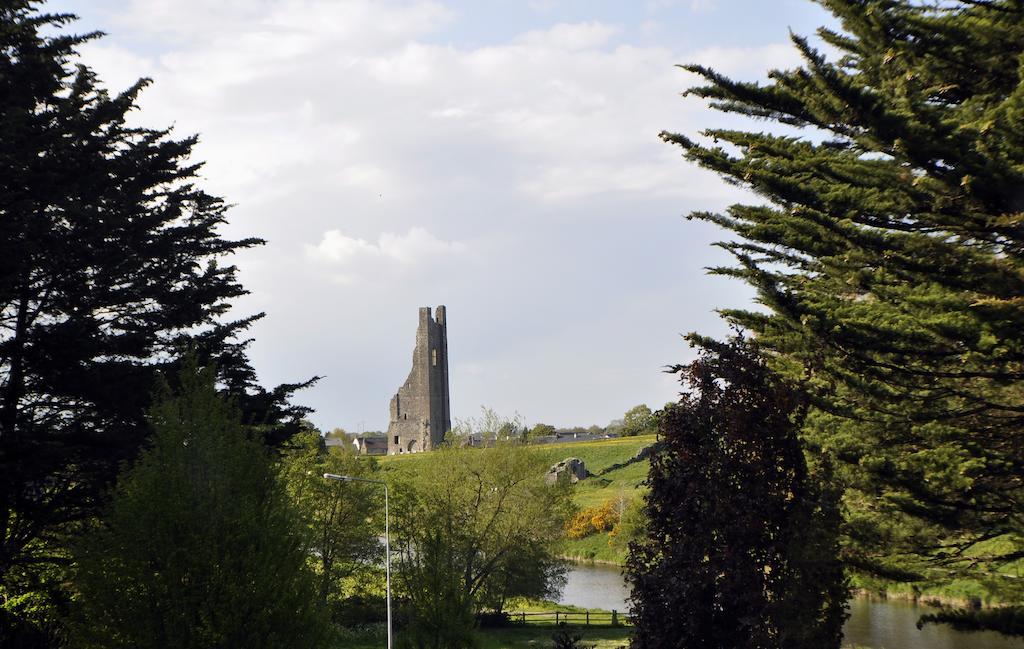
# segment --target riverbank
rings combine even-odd
[[[978,581],[967,579],[958,579],[945,583],[926,585],[888,582],[863,576],[854,576],[851,581],[851,596],[908,602],[924,606],[952,608],[994,608],[1009,605]],[[610,538],[605,532],[578,539],[567,540],[562,558],[575,564],[623,569],[627,553],[624,549],[609,543]]]
[[[856,578],[850,592],[852,597],[904,602],[926,607],[943,608],[996,608],[1009,605],[985,590],[980,583],[969,580],[957,580],[949,584],[922,588],[909,584],[889,583]],[[623,570],[626,554],[612,547],[602,551],[601,544],[608,545],[602,538],[608,535],[593,535],[582,539],[573,540],[570,545],[577,553],[563,554],[562,558],[574,564]]]
[[[573,456],[582,459],[591,475],[573,486],[573,501],[580,510],[597,507],[609,501],[623,509],[644,494],[649,463],[647,459],[635,460],[640,450],[656,442],[654,435],[613,439],[534,446],[550,465]],[[899,584],[856,575],[852,578],[853,594],[926,605],[953,607],[998,607],[1007,603],[988,585],[977,580],[961,579],[936,580],[925,584]],[[627,555],[625,539],[616,539],[604,531],[580,538],[565,540],[561,555],[570,561],[621,568]],[[382,465],[393,471],[429,460],[429,454],[408,454],[379,458]],[[996,538],[977,545],[965,554],[965,558],[1005,552],[1006,539]],[[1024,559],[1004,567],[1001,571],[1016,578],[1024,571]]]
[[[611,538],[607,533],[598,533],[577,539],[566,539],[564,548],[561,557],[575,563],[593,563],[605,565],[624,566],[627,553],[625,548],[612,545]]]
[[[965,576],[952,577],[938,569],[933,571],[930,579],[911,583],[894,582],[863,574],[851,575],[851,585],[858,593],[899,601],[906,601],[935,606],[966,608],[996,608],[1020,603],[1016,598],[1020,590],[1016,584],[1024,570],[1024,560],[1018,560],[1003,565],[982,576],[973,577]],[[1009,538],[998,537],[968,548],[964,552],[964,563],[976,557],[1007,555],[1020,550],[1019,543]],[[965,566],[951,566],[947,569],[961,568]]]
[[[858,648],[863,649],[1024,649],[1024,640],[1003,636],[991,631],[979,632],[966,632],[944,625],[929,624],[918,630],[917,623],[921,616],[938,610],[924,605],[924,601],[907,598],[889,598],[873,596],[854,596],[848,602],[850,615],[844,626],[844,649]],[[579,606],[592,610],[597,609],[625,611],[628,600],[628,590],[618,567],[591,563],[571,565],[566,586],[561,595],[558,606],[568,608]],[[537,647],[551,646],[541,637]]]
[[[988,632],[965,633],[942,625],[928,625],[921,629],[916,626],[917,619],[928,610],[909,601],[895,600],[891,601],[870,597],[857,597],[850,600],[850,617],[844,628],[843,649],[1024,649],[1024,641]],[[510,611],[581,611],[581,607],[570,601],[588,602],[586,607],[592,614],[599,609],[620,609],[624,604],[620,580],[612,568],[576,567],[564,594],[571,600],[560,603],[526,600],[517,600],[508,602]],[[556,630],[550,617],[539,622],[496,629],[477,629],[474,634],[479,649],[545,649],[553,645],[551,636]],[[567,627],[570,632],[580,634],[585,645],[594,645],[599,649],[614,649],[627,646],[631,630],[629,626],[617,627],[580,625]],[[383,624],[345,633],[335,644],[336,649],[368,649],[382,647],[385,639]],[[603,601],[604,606],[595,606],[593,598]],[[532,616],[529,620],[541,620]]]
[[[851,596],[884,601],[894,601],[905,602],[925,607],[942,608],[961,608],[972,609],[997,608],[1011,605],[994,598],[984,598],[980,596],[944,594],[940,592],[924,592],[902,584],[898,584],[888,589],[877,589],[858,587],[851,588]]]

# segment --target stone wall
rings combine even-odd
[[[436,308],[436,317],[432,317],[430,307],[419,308],[419,322],[410,374],[390,403],[390,421],[388,431],[388,454],[428,451],[440,444],[451,427],[449,396],[446,309],[443,305]]]

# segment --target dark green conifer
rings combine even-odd
[[[756,288],[763,310],[726,310],[727,319],[754,333],[780,371],[805,379],[815,398],[807,438],[839,459],[852,486],[849,561],[903,578],[929,577],[934,563],[945,563],[943,571],[971,567],[956,554],[979,539],[1024,532],[1024,445],[1020,444],[1024,415],[1024,105],[1024,4],[1019,0],[966,0],[938,3],[897,0],[819,0],[837,19],[842,29],[818,31],[829,57],[800,36],[792,37],[805,62],[799,69],[772,72],[766,84],[732,81],[705,67],[685,66],[707,82],[688,92],[718,109],[768,121],[768,131],[709,130],[699,139],[664,132],[663,138],[683,148],[686,157],[757,193],[764,203],[731,206],[724,214],[698,213],[690,217],[715,222],[736,236],[722,245],[739,263],[713,272],[738,277]],[[880,565],[875,559],[881,553],[926,553],[928,564]]]
[[[0,601],[17,602],[61,578],[52,568],[67,562],[63,539],[70,527],[94,514],[112,483],[119,465],[133,458],[148,434],[144,418],[159,370],[173,370],[185,348],[220,368],[220,384],[235,398],[247,423],[260,426],[269,442],[278,442],[288,435],[304,410],[287,405],[294,384],[267,391],[258,386],[240,335],[258,316],[232,321],[222,320],[231,299],[245,294],[226,258],[234,252],[261,244],[259,239],[225,240],[219,233],[228,205],[195,185],[199,165],[189,159],[196,137],[174,138],[168,130],[134,127],[126,121],[148,79],[117,95],[107,94],[90,69],[75,62],[76,48],[99,34],[70,35],[62,31],[74,16],[42,14],[34,0],[10,0],[0,3]],[[5,614],[0,614],[0,644],[4,643]]]

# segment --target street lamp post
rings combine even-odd
[[[384,487],[385,499],[385,545],[386,587],[387,631],[387,649],[392,649],[392,623],[391,604],[390,573],[390,548],[389,525],[388,502],[388,489],[387,484],[383,481],[352,476],[348,476],[328,473],[322,475],[326,479],[348,482],[362,482],[382,485]]]

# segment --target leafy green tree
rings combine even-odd
[[[299,517],[291,503],[264,444],[243,430],[237,410],[216,393],[214,372],[186,363],[175,395],[165,389],[149,413],[154,432],[152,444],[121,477],[107,513],[79,546],[74,584],[79,600],[75,643],[84,647],[124,648],[323,647],[328,628],[316,600],[312,577],[306,565],[309,550]]]
[[[331,482],[322,478],[325,473],[367,477],[377,468],[372,458],[359,459],[349,448],[328,450],[317,431],[306,431],[294,437],[284,463],[284,472],[290,493],[307,527],[313,550],[309,560],[315,565],[318,596],[322,604],[336,610],[342,605],[342,581],[359,573],[375,572],[383,557],[383,549],[377,538],[383,531],[383,506],[380,490],[364,484]]]
[[[605,427],[605,432],[609,434],[622,435],[624,430],[624,423],[622,419],[614,419]]]
[[[501,611],[509,596],[543,597],[552,594],[561,584],[565,565],[557,558],[565,521],[571,507],[568,490],[545,484],[543,477],[548,463],[530,447],[505,443],[486,449],[445,448],[433,452],[429,462],[418,463],[414,474],[394,487],[395,516],[393,548],[397,553],[397,585],[408,599],[410,624],[406,638],[417,648],[454,649],[471,646],[475,615],[484,610]]]
[[[132,460],[149,433],[144,418],[159,370],[173,371],[183,350],[190,348],[219,368],[219,383],[235,398],[244,418],[275,444],[289,435],[303,410],[286,405],[294,384],[268,391],[259,387],[245,354],[245,343],[237,338],[258,316],[222,322],[230,300],[246,292],[237,282],[235,268],[222,261],[230,254],[262,243],[259,239],[226,240],[217,233],[228,206],[195,186],[200,165],[188,160],[196,137],[173,138],[169,131],[127,126],[125,121],[147,79],[112,97],[87,67],[72,63],[78,46],[99,34],[67,35],[60,30],[74,17],[39,13],[33,0],[9,0],[0,5],[0,411],[0,599],[9,604],[62,579],[58,566],[67,562],[63,536],[98,510],[122,463]]]
[[[625,502],[620,501],[621,514],[610,535],[610,544],[617,548],[628,549],[630,543],[646,538],[648,531],[648,522],[646,508],[646,492],[638,492],[634,497]]]
[[[805,62],[797,70],[773,71],[765,84],[732,81],[704,66],[684,66],[707,81],[687,94],[706,99],[718,110],[767,121],[775,127],[755,130],[711,129],[700,140],[666,132],[662,138],[681,147],[686,157],[759,195],[758,204],[734,205],[724,213],[693,213],[730,231],[736,238],[720,245],[734,255],[738,264],[714,272],[743,279],[757,290],[762,310],[725,310],[728,320],[754,333],[782,373],[806,379],[817,409],[808,418],[807,438],[836,457],[858,511],[849,532],[851,564],[896,575],[898,571],[877,563],[878,554],[926,555],[907,578],[924,577],[936,569],[944,575],[981,563],[992,572],[1018,551],[962,562],[963,551],[978,541],[1002,535],[1024,536],[1024,447],[1019,442],[1024,410],[1024,263],[1024,193],[1024,6],[1018,0],[955,0],[939,3],[892,0],[819,0],[842,27],[818,30],[819,38],[837,55],[831,59],[801,37],[792,37]]]
[[[624,436],[633,436],[649,434],[654,434],[656,427],[656,419],[650,408],[645,404],[640,404],[630,409],[624,414],[621,434]]]
[[[726,344],[703,340],[699,359],[687,367],[677,367],[687,388],[678,405],[666,410],[662,422],[662,443],[652,457],[646,508],[646,537],[631,544],[626,576],[632,587],[633,649],[824,649],[840,647],[848,588],[837,556],[840,521],[837,492],[810,474],[797,435],[804,414],[804,396],[766,366],[755,347],[739,338]]]
[[[346,441],[350,441],[352,434],[348,433],[345,429],[340,427],[337,427],[326,433],[325,438],[330,439]]]
[[[527,439],[535,439],[545,437],[554,436],[557,432],[554,426],[543,423],[538,423],[532,427],[527,435]]]
[[[454,442],[464,444],[473,438],[488,444],[498,440],[522,439],[525,428],[522,417],[517,413],[509,417],[500,414],[493,409],[485,406],[481,406],[481,414],[477,417],[470,417],[465,419],[457,420],[450,434]]]

